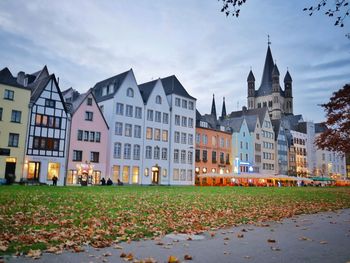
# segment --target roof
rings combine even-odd
[[[146,103],[147,102],[149,97],[153,90],[158,80],[152,80],[154,81],[147,82],[140,85],[138,85],[140,92],[144,102]]]
[[[281,120],[271,120],[271,121],[273,128],[275,136],[274,140],[276,141],[278,137],[281,123]]]
[[[288,70],[287,70],[286,74],[284,78],[284,82],[292,82],[292,79],[290,74]]]
[[[325,131],[326,131],[327,127],[325,124],[326,123],[315,123],[314,128],[315,126],[315,133],[321,133]]]
[[[277,64],[274,64],[273,70],[272,71],[272,75],[278,75],[279,77],[280,74],[278,69]]]
[[[15,78],[7,67],[6,67],[0,71],[0,84],[3,84],[11,86],[25,89],[29,90],[29,88],[23,86],[18,83],[16,78]]]
[[[249,116],[256,115],[259,119],[260,125],[262,125],[263,121],[268,110],[268,108],[267,107],[252,109],[247,109],[245,106],[244,108],[243,106],[242,111],[231,112],[228,116],[230,118],[239,117],[244,116],[242,115]]]
[[[231,131],[236,133],[240,131],[242,124],[244,120],[244,117],[234,117],[236,118],[231,118],[223,120],[221,123],[222,126],[228,127],[232,130]]]
[[[282,117],[281,120],[283,122],[283,126],[287,129],[292,130],[297,130],[298,128],[298,124],[303,121],[302,115],[286,115]]]
[[[248,75],[247,80],[248,81],[255,81],[255,78],[253,73],[251,69]]]
[[[55,78],[53,74],[46,77],[40,78],[39,80],[35,81],[28,85],[28,87],[30,87],[32,91],[31,96],[31,101],[34,102],[38,99],[43,90],[52,78],[56,79]]]
[[[166,95],[173,94],[174,94],[191,99],[195,100],[197,99],[191,96],[190,96],[186,90],[180,82],[175,75],[172,75],[161,79]]]
[[[211,109],[211,115],[215,117],[216,119],[217,115],[216,110],[215,99],[215,95],[213,94],[212,104]]]
[[[109,78],[101,81],[95,84],[94,88],[93,86],[93,91],[96,98],[97,102],[100,102],[114,97],[115,94],[119,89],[124,80],[130,71],[132,72],[132,69],[129,70]],[[114,91],[111,93],[105,96],[102,96],[102,88],[108,86],[112,84],[114,87]]]

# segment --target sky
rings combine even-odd
[[[272,55],[278,66],[281,75],[280,79],[282,88],[284,76],[288,68],[293,80],[294,114],[303,114],[304,120],[319,122],[325,120],[325,113],[319,105],[328,101],[333,92],[350,82],[350,39],[344,36],[350,31],[350,19],[346,20],[344,28],[334,27],[334,21],[321,13],[310,16],[301,9],[319,1],[311,0],[281,1],[277,0],[248,0],[242,8],[240,18],[226,17],[221,11],[221,1],[213,0],[90,0],[78,1],[62,0],[58,1],[44,0],[0,0],[0,68],[8,67],[15,77],[20,70],[30,74],[47,65],[50,72],[59,77],[61,91],[71,87],[83,93],[100,81],[133,68],[138,84],[175,74],[188,92],[197,99],[197,108],[202,114],[209,113],[213,94],[215,94],[217,112],[221,113],[222,100],[225,96],[227,112],[239,110],[247,104],[247,77],[251,67],[256,79],[256,88],[260,85],[267,48],[267,35],[270,35]]]

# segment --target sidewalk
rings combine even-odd
[[[35,260],[23,257],[15,258],[6,258],[5,262],[16,263],[20,262],[29,263],[34,262],[38,263],[47,262],[57,263],[62,262],[78,263],[85,262],[126,262],[126,258],[120,258],[121,254],[132,254],[133,259],[144,260],[151,257],[158,262],[167,262],[170,255],[177,257],[180,262],[245,262],[250,263],[257,262],[261,263],[266,262],[328,262],[332,263],[339,262],[345,263],[350,261],[350,209],[346,209],[335,212],[328,212],[311,215],[303,215],[290,219],[286,219],[281,222],[272,222],[260,224],[260,226],[246,225],[211,232],[198,236],[169,235],[159,240],[151,240],[127,243],[121,243],[115,248],[106,248],[97,250],[86,246],[86,251],[79,253],[66,252],[56,255],[44,253],[40,259]],[[191,256],[193,260],[184,260],[185,255]]]

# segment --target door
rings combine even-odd
[[[5,177],[6,179],[11,181],[11,183],[15,180],[15,176],[16,162],[14,161],[8,161],[6,162],[5,173]]]
[[[159,184],[159,170],[160,170],[158,166],[154,166],[153,168],[152,166],[152,184]]]
[[[28,165],[28,174],[27,179],[34,180],[39,180],[40,170],[40,162],[29,162]]]

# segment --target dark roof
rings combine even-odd
[[[323,123],[315,123],[315,133],[321,133],[327,130],[327,125],[326,127],[325,123],[321,122]]]
[[[249,116],[244,116],[245,119],[248,127],[249,132],[254,132],[255,130],[256,124],[258,120],[258,116],[256,115],[251,115]]]
[[[271,120],[275,136],[274,140],[276,141],[278,137],[279,132],[281,123],[281,120]]]
[[[149,97],[153,90],[158,80],[152,80],[154,81],[147,82],[140,85],[138,85],[140,92],[144,102],[146,103],[147,102]]]
[[[242,111],[231,112],[228,116],[230,118],[232,118],[244,116],[250,116],[254,115],[258,116],[261,127],[262,126],[264,118],[267,113],[268,109],[267,107],[252,109],[248,109],[245,107],[243,107]]]
[[[222,121],[220,123],[222,126],[229,127],[232,132],[239,132],[241,128],[242,124],[244,120],[244,119],[243,115],[242,117],[238,117],[226,119]]]
[[[96,98],[97,102],[100,102],[114,97],[115,94],[118,90],[126,77],[131,70],[132,73],[132,69],[129,70],[124,72],[104,80],[97,83],[95,85],[93,88],[93,91]],[[114,89],[113,93],[111,93],[105,96],[102,96],[102,88],[107,86],[109,85],[112,84],[114,85]]]
[[[225,101],[225,97],[223,97],[222,111],[221,116],[222,119],[226,117],[227,114],[226,109]]]
[[[247,78],[247,81],[255,81],[255,78],[253,73],[251,69]]]
[[[190,96],[186,90],[180,82],[175,75],[172,75],[161,79],[164,90],[166,95],[173,94],[174,94],[185,97],[191,99],[195,100],[197,99],[191,96]]]
[[[0,71],[0,84],[3,84],[11,86],[26,89],[30,89],[23,86],[18,83],[16,78],[15,78],[7,67],[6,67]]]
[[[217,118],[216,107],[215,101],[215,97],[213,93],[212,105],[211,108],[211,115],[215,117],[215,120]]]
[[[287,70],[286,74],[284,78],[284,82],[292,82],[292,79],[290,74],[288,70]]]
[[[28,85],[28,87],[30,87],[32,91],[31,96],[31,101],[34,102],[38,99],[43,90],[51,79],[54,78],[55,78],[53,74],[46,77],[40,78],[40,79]]]
[[[299,123],[303,121],[302,115],[284,115],[281,119],[282,122],[284,127],[289,130],[298,130],[298,127]]]

